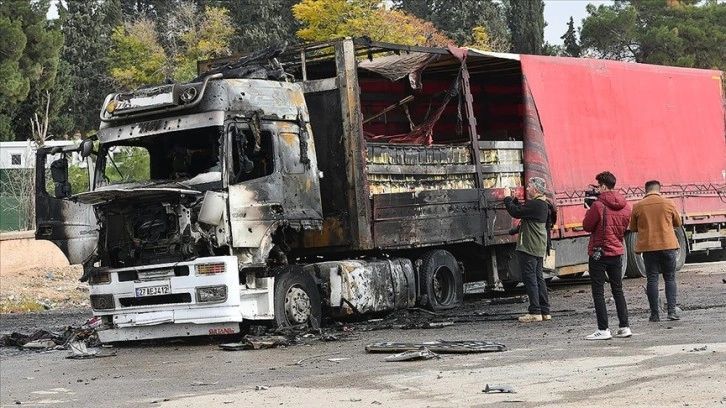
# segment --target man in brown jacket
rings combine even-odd
[[[659,274],[662,273],[664,278],[668,315],[668,320],[679,320],[680,318],[676,311],[676,295],[677,291],[675,276],[676,260],[679,244],[673,228],[682,226],[682,220],[673,202],[661,196],[660,191],[661,184],[656,180],[652,180],[645,183],[645,197],[633,206],[632,214],[629,225],[629,231],[638,233],[635,249],[635,253],[642,253],[646,269],[647,283],[646,291],[651,312],[650,321],[655,322],[660,321],[658,299]]]

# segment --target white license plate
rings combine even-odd
[[[153,296],[169,294],[170,292],[170,285],[162,285],[160,286],[156,286],[142,287],[136,288],[136,297],[140,297]]]

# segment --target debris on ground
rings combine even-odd
[[[384,358],[384,361],[391,362],[407,361],[418,360],[425,360],[435,358],[439,360],[440,356],[425,347],[422,347],[417,350],[406,351],[388,356]]]
[[[496,298],[491,299],[485,302],[486,304],[493,305],[501,305],[512,304],[525,303],[529,301],[528,295],[523,295],[521,296],[516,296]]]
[[[295,339],[284,336],[257,336],[245,335],[241,342],[220,344],[219,347],[225,350],[231,351],[242,350],[256,350],[269,348],[284,347],[289,346],[295,343]]]
[[[500,343],[488,341],[449,341],[439,340],[428,342],[383,342],[368,344],[365,348],[367,352],[381,352],[402,351],[411,350],[416,351],[424,347],[435,353],[471,353],[507,351],[506,346]]]
[[[516,393],[513,388],[507,385],[494,385],[490,386],[488,383],[483,391],[485,393]]]
[[[30,335],[14,332],[8,335],[4,335],[0,336],[0,346],[7,347],[16,347],[21,350],[62,350],[71,349],[73,354],[68,358],[83,358],[83,354],[87,357],[95,353],[89,352],[87,346],[96,347],[101,345],[96,334],[95,329],[98,325],[100,318],[92,318],[79,327],[75,327],[69,326],[61,331],[55,332],[44,330],[38,330]]]
[[[262,385],[259,385],[255,386],[255,391],[269,390],[269,386]]]

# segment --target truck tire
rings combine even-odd
[[[679,246],[676,257],[676,271],[681,270],[685,263],[688,251],[688,243],[686,237],[685,230],[681,227],[677,227],[675,231]]]
[[[449,309],[459,306],[462,302],[463,298],[463,277],[458,263],[454,256],[449,252],[444,250],[433,250],[424,254],[419,270],[420,288],[420,304],[427,309],[434,311]]]
[[[635,244],[637,241],[637,232],[630,232],[625,236],[627,267],[625,274],[625,276],[630,278],[641,277],[645,277],[646,275],[645,267],[642,254],[635,254]],[[679,245],[679,249],[676,256],[676,271],[680,270],[684,265],[687,253],[687,242],[685,233],[683,228],[675,228],[675,232]]]
[[[626,259],[626,267],[625,276],[629,278],[638,278],[646,276],[645,267],[642,255],[635,253],[635,245],[637,241],[637,232],[630,232],[625,235]]]
[[[621,261],[621,279],[624,279],[628,277],[626,273],[627,269],[628,261],[629,258],[627,248],[624,241],[623,243],[625,250],[622,256]]]
[[[313,277],[298,266],[280,266],[273,270],[275,279],[274,298],[274,323],[276,327],[287,327],[305,324],[313,328],[319,328],[321,319],[321,299],[317,286]]]

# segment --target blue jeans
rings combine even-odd
[[[530,255],[521,251],[517,251],[521,277],[530,303],[528,311],[531,314],[550,314],[550,308],[546,283],[543,276],[543,258]]]
[[[629,327],[627,306],[622,285],[622,256],[602,256],[600,260],[594,260],[591,256],[589,259],[589,273],[591,280],[592,295],[594,303],[597,318],[598,330],[604,330],[608,328],[608,317],[606,303],[604,297],[604,284],[607,276],[615,303],[620,328]]]
[[[647,252],[643,252],[643,258],[645,265],[647,280],[646,292],[648,297],[651,314],[655,315],[659,314],[658,296],[659,276],[662,272],[664,280],[668,314],[675,313],[677,289],[675,277],[676,271],[676,264],[677,250],[667,250]]]

